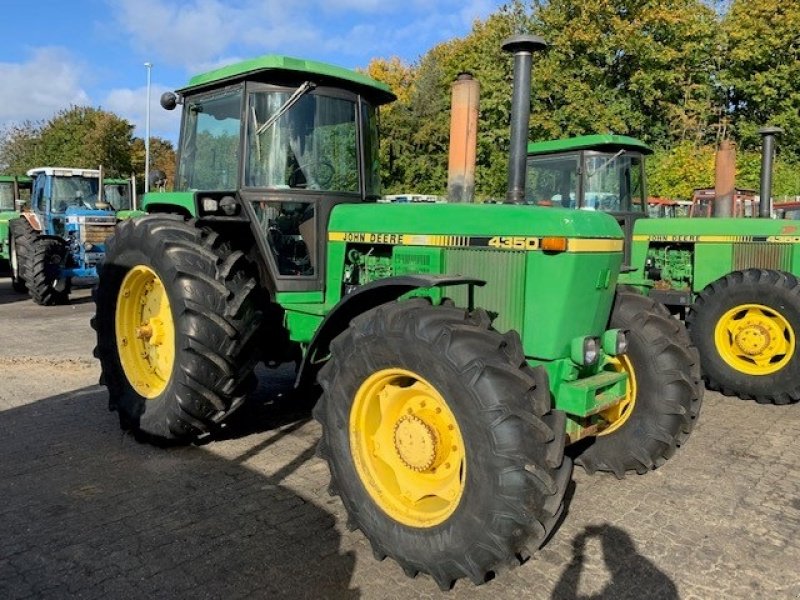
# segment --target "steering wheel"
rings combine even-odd
[[[308,187],[308,181],[301,183],[297,182],[298,175],[302,174],[305,178],[305,172],[309,172],[310,176],[321,189],[328,189],[334,178],[336,171],[334,166],[328,159],[321,159],[313,160],[297,166],[293,169],[288,178],[288,183],[291,188],[304,188]]]

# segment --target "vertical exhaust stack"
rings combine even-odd
[[[511,130],[508,189],[506,197],[506,201],[510,203],[520,203],[524,201],[525,193],[526,164],[530,111],[532,53],[545,49],[547,45],[542,37],[531,35],[518,35],[506,40],[502,46],[503,50],[514,54],[514,72],[511,117]]]
[[[735,180],[735,164],[736,158],[735,149],[730,140],[722,140],[716,155],[715,174],[715,194],[712,213],[712,217],[732,217],[734,212]]]
[[[760,180],[760,185],[759,218],[770,218],[772,206],[772,177],[775,148],[775,137],[783,133],[783,129],[776,127],[764,127],[758,131],[762,138],[762,156]]]
[[[476,163],[478,111],[480,88],[479,82],[469,73],[460,73],[452,85],[451,102],[451,120],[448,174],[448,201],[459,203],[473,202],[475,183],[475,169]]]

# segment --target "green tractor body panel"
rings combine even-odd
[[[182,191],[178,192],[150,192],[144,195],[141,202],[141,210],[147,212],[179,212],[188,216],[197,216],[197,210],[195,193],[190,191]]]
[[[661,289],[687,290],[696,293],[732,271],[754,268],[769,269],[800,274],[800,227],[784,221],[767,219],[715,218],[676,218],[672,219],[644,219],[636,221],[632,241],[632,265],[639,271],[621,276],[622,281],[634,283],[649,279],[652,285],[657,280]],[[659,278],[652,278],[658,272]]]
[[[0,260],[9,260],[10,256],[9,244],[10,240],[9,221],[20,216],[20,207],[17,203],[18,199],[29,203],[32,180],[26,176],[12,176],[5,175],[0,177]]]
[[[547,360],[568,356],[570,340],[579,335],[600,335],[606,327],[621,259],[621,235],[618,225],[609,216],[575,211],[537,209],[533,222],[529,221],[531,208],[505,205],[438,204],[418,206],[373,204],[369,205],[338,205],[333,212],[329,227],[330,248],[326,304],[333,307],[340,299],[344,264],[340,262],[352,248],[363,247],[384,248],[387,261],[384,271],[373,269],[377,278],[410,273],[445,274],[468,276],[485,280],[488,284],[475,290],[475,304],[497,314],[495,325],[501,331],[515,329],[521,334],[526,356]],[[567,238],[567,251],[549,252],[541,250],[543,237]],[[460,305],[467,305],[466,288],[459,286],[441,291]]]

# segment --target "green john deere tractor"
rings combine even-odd
[[[789,221],[750,218],[690,218],[646,219],[647,200],[644,161],[650,149],[638,139],[613,135],[596,135],[528,144],[527,190],[526,198],[529,203],[607,212],[616,217],[626,234],[625,265],[619,282],[635,286],[686,319],[692,339],[699,351],[707,388],[763,403],[783,404],[800,400],[800,357],[797,339],[800,327],[800,227]]]
[[[298,363],[297,388],[322,387],[314,412],[323,429],[319,452],[331,469],[330,491],[340,496],[349,514],[349,527],[362,529],[378,558],[396,558],[407,574],[429,573],[443,589],[463,576],[481,584],[495,568],[539,547],[558,521],[571,471],[567,443],[586,470],[644,473],[663,464],[690,435],[703,398],[696,358],[682,325],[650,298],[616,288],[624,244],[619,226],[609,215],[573,211],[533,210],[526,206],[379,204],[377,109],[395,98],[386,86],[357,73],[325,64],[280,56],[265,56],[194,77],[184,89],[161,97],[164,108],[184,107],[175,192],[146,195],[143,203],[148,215],[121,222],[109,244],[96,293],[97,351],[112,407],[123,425],[141,435],[189,442],[211,432],[254,390],[254,364]],[[513,199],[523,198],[531,52],[544,44],[538,37],[519,36],[504,46],[515,53],[514,146],[509,188]]]

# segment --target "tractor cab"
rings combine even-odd
[[[135,210],[134,195],[134,189],[132,183],[132,179],[116,178],[103,178],[103,199],[115,212]]]
[[[529,143],[527,150],[527,166],[526,203],[542,206],[552,206],[611,213],[617,220],[625,233],[626,240],[631,238],[634,220],[647,216],[647,200],[644,167],[644,155],[651,154],[650,148],[640,141],[630,137],[614,135],[586,135],[567,139]],[[629,255],[626,247],[626,265],[629,261]]]
[[[143,209],[152,212],[179,212],[209,220],[250,221],[275,278],[277,290],[296,291],[320,289],[326,241],[325,234],[330,212],[339,203],[375,202],[381,195],[378,155],[377,107],[395,99],[388,87],[361,74],[328,64],[274,55],[268,55],[194,77],[185,88],[162,96],[162,107],[170,109],[181,103],[185,106],[179,144],[175,192],[145,195]]]
[[[0,176],[0,212],[15,212],[19,210],[21,206],[29,203],[31,194],[31,188],[32,182],[30,178],[25,176],[15,176]]]

